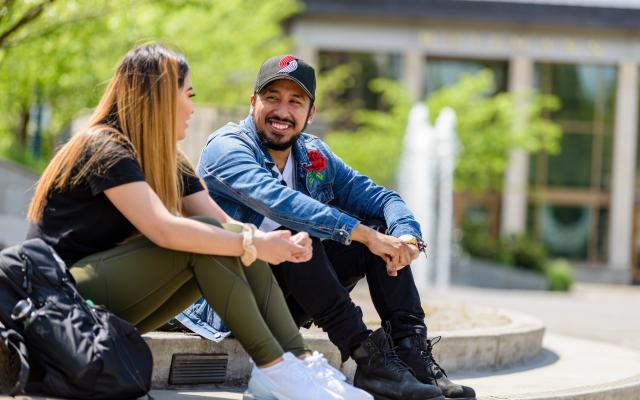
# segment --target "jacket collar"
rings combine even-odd
[[[274,166],[275,164],[267,148],[257,134],[256,126],[250,113],[241,124],[242,124],[251,137],[260,148],[264,156],[266,164],[270,168]],[[293,153],[294,161],[303,166],[310,166],[311,164],[308,158],[308,151],[304,144],[305,141],[304,132],[292,146],[291,150]]]

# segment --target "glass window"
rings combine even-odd
[[[613,132],[615,113],[617,82],[616,78],[618,73],[614,67],[607,67],[602,69],[602,84],[604,85],[603,89],[605,97],[603,114],[605,134]]]
[[[562,108],[553,115],[555,120],[581,121],[590,122],[594,120],[596,99],[598,92],[599,67],[595,66],[557,64],[552,66],[551,81],[550,92],[558,96],[562,99]]]
[[[370,80],[381,77],[400,80],[401,62],[401,56],[398,54],[382,54],[351,52],[321,51],[319,54],[319,69],[322,73],[340,65],[347,64],[351,66],[354,73],[352,76],[353,80],[349,88],[345,89],[341,96],[343,100],[347,100],[356,104],[356,106],[364,106],[369,109],[376,109],[381,106],[379,96],[371,91],[369,87]]]
[[[612,164],[613,144],[613,139],[612,135],[605,135],[602,137],[601,164],[601,168],[600,187],[608,191],[610,189],[611,179]]]
[[[450,59],[428,58],[423,68],[423,95],[427,95],[443,87],[455,84],[466,74],[473,74],[485,69],[490,69],[493,73],[496,86],[496,92],[502,92],[507,90],[508,78],[508,63],[503,61],[490,61],[472,60]]]
[[[571,259],[587,259],[589,238],[592,222],[592,216],[589,207],[555,206],[543,206],[541,212],[541,227],[540,231],[542,239],[550,256],[557,257],[565,257]]]
[[[598,211],[598,223],[597,246],[597,257],[602,260],[606,260],[608,256],[607,251],[608,225],[609,216],[609,212],[607,208],[600,208]]]
[[[486,232],[488,230],[490,219],[490,214],[489,210],[485,207],[481,205],[476,204],[472,204],[467,206],[464,211],[464,218],[465,222],[472,224],[474,226],[483,228]]]
[[[560,153],[556,155],[542,153],[530,156],[529,181],[542,196],[537,197],[532,193],[530,197],[531,204],[537,209],[537,216],[531,218],[534,232],[544,241],[551,255],[595,262],[606,261],[606,247],[609,209],[608,196],[610,187],[617,70],[615,66],[599,65],[539,63],[535,65],[534,86],[543,93],[552,93],[561,99],[562,108],[549,116],[562,125],[565,133],[562,139]]]
[[[548,157],[547,186],[587,187],[591,187],[592,135],[576,134],[565,132],[562,138],[561,145],[562,150],[560,154]]]

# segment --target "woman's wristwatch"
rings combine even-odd
[[[256,260],[257,256],[257,250],[253,242],[254,235],[257,228],[254,224],[244,223],[242,227],[242,231],[243,239],[242,241],[243,253],[240,257],[241,261],[245,266],[249,266]]]
[[[412,235],[406,234],[405,235],[401,235],[398,239],[402,241],[407,244],[415,245],[421,253],[422,252],[426,254],[426,252],[427,245],[423,240],[419,239]]]

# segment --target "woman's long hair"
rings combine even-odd
[[[146,180],[171,213],[177,214],[181,213],[182,173],[194,174],[193,169],[184,155],[177,149],[176,110],[179,92],[184,83],[189,67],[183,56],[156,44],[148,44],[133,49],[126,54],[91,117],[86,130],[76,135],[57,152],[41,176],[28,211],[28,219],[34,223],[40,220],[48,196],[53,190],[62,191],[79,184],[89,173],[99,173],[125,157],[135,157],[140,164]]]

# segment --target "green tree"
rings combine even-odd
[[[545,117],[547,112],[560,108],[559,100],[553,96],[534,93],[499,93],[494,95],[493,74],[489,71],[483,71],[477,74],[465,76],[457,84],[437,90],[426,101],[433,124],[443,107],[451,107],[456,113],[457,123],[456,130],[461,146],[461,151],[458,157],[455,174],[455,190],[501,190],[504,171],[507,166],[510,149],[522,149],[529,152],[544,151],[553,153],[558,151],[561,128]],[[383,110],[359,110],[352,115],[359,128],[349,132],[337,130],[327,133],[326,140],[335,152],[356,169],[370,176],[378,183],[390,187],[394,185],[411,103],[407,92],[398,82],[387,80],[374,80],[371,85],[371,90],[380,94],[387,107]],[[525,116],[519,122],[516,118],[518,108],[523,111],[520,115]]]
[[[55,0],[45,0],[37,1],[29,0],[18,2],[14,0],[3,0],[0,4],[0,49],[14,46],[21,41],[30,36],[31,30],[35,22],[41,17],[43,13]]]
[[[373,92],[380,94],[384,106],[384,110],[370,110],[362,108],[355,111],[352,116],[353,121],[358,127],[355,131],[335,130],[327,133],[326,140],[330,147],[351,166],[370,177],[379,184],[393,188],[398,164],[402,151],[403,138],[411,103],[405,89],[398,82],[381,78],[372,80],[369,86]]]
[[[530,152],[544,151],[555,154],[559,149],[559,141],[562,131],[559,125],[544,117],[548,112],[558,110],[561,104],[556,96],[534,93],[516,93],[504,92],[491,95],[494,91],[494,82],[493,75],[488,69],[473,75],[464,76],[456,85],[443,88],[433,93],[426,101],[433,122],[443,108],[450,107],[455,111],[457,119],[456,131],[462,148],[457,160],[455,175],[456,190],[482,191],[491,189],[500,190],[503,179],[503,174],[508,164],[509,149],[520,149]],[[518,121],[516,116],[519,108],[522,112],[523,119]]]
[[[228,0],[223,2],[199,0],[67,0],[63,2],[48,2],[43,12],[29,24],[25,24],[7,45],[0,48],[0,91],[4,94],[0,99],[0,155],[37,167],[46,163],[53,147],[68,130],[70,122],[80,112],[95,105],[118,61],[130,47],[146,41],[157,40],[177,48],[189,59],[197,102],[228,106],[246,104],[259,63],[268,56],[288,51],[292,44],[282,31],[282,21],[300,9],[297,0]],[[32,140],[27,133],[34,131],[38,103],[50,110],[50,125],[43,131],[44,143],[42,156],[34,158],[27,149]],[[0,18],[0,34],[5,28]],[[21,14],[14,6],[13,15]]]

